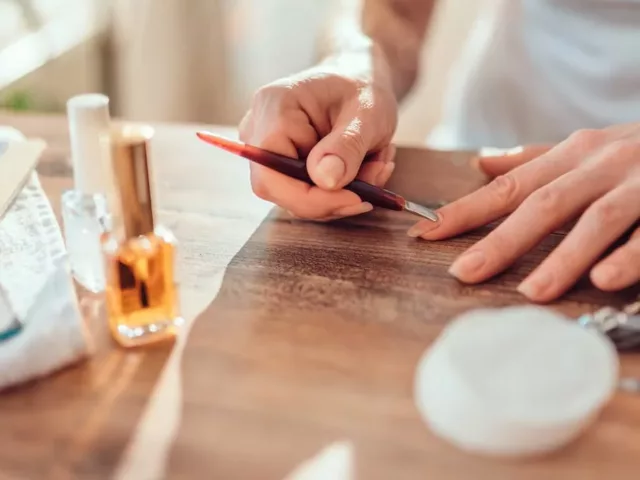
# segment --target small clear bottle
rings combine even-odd
[[[74,188],[62,193],[61,204],[64,234],[72,273],[77,282],[90,292],[99,293],[105,290],[104,258],[102,250],[102,240],[111,228],[111,221],[107,193],[111,187],[111,155],[109,98],[101,94],[83,94],[71,98],[67,103],[67,110],[74,177]]]
[[[116,220],[110,233],[106,235],[103,242],[106,270],[106,303],[110,329],[113,337],[123,347],[134,347],[172,339],[178,335],[182,321],[179,309],[179,295],[175,272],[177,241],[170,229],[155,224],[147,146],[153,135],[153,131],[149,126],[124,126],[113,132],[114,201],[118,200]]]

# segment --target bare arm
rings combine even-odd
[[[336,59],[341,59],[352,68],[357,64],[358,68],[369,69],[372,75],[383,77],[381,81],[389,81],[399,101],[412,89],[418,75],[421,50],[436,0],[340,0],[337,14],[329,26],[328,39],[323,46],[323,55]]]

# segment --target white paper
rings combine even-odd
[[[22,140],[12,131],[6,129],[5,133],[8,137],[2,137],[3,132],[0,131],[0,219],[25,185],[28,179],[30,174],[35,168],[45,147],[45,143],[41,140]]]
[[[0,143],[4,152],[0,158],[0,192],[3,201],[8,202],[8,207],[0,219],[0,286],[6,295],[4,313],[0,319],[0,328],[10,326],[17,317],[24,325],[15,336],[0,342],[0,389],[8,387],[46,375],[86,356],[91,351],[66,258],[66,250],[58,222],[34,170],[44,143],[20,140],[20,134],[12,129],[0,129]],[[3,141],[10,137],[10,142]]]

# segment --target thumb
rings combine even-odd
[[[319,141],[311,151],[307,159],[307,168],[309,175],[316,185],[327,190],[334,190],[339,189],[354,180],[367,153],[374,145],[374,126],[362,121],[358,118],[353,118],[348,124],[338,124],[329,134]]]
[[[537,145],[518,147],[508,150],[499,150],[491,148],[481,149],[477,158],[477,164],[484,173],[492,177],[502,175],[521,165],[522,165],[548,152],[554,145]]]

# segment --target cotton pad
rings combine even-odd
[[[471,311],[452,321],[422,358],[417,369],[415,383],[415,397],[418,409],[433,433],[462,449],[487,455],[525,456],[545,453],[560,448],[574,439],[591,423],[616,390],[618,375],[618,356],[613,344],[604,336],[580,326],[575,322],[545,308],[525,306]]]

